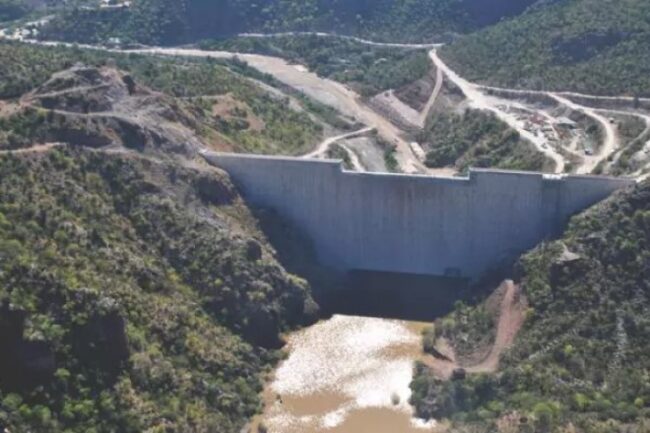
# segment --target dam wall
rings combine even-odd
[[[213,153],[204,155],[209,162],[227,171],[248,202],[254,206],[272,208],[310,237],[322,264],[343,270],[363,270],[432,275],[458,276],[475,279],[487,271],[509,263],[544,239],[560,234],[571,216],[602,200],[618,189],[633,184],[631,180],[599,177],[546,175],[535,173],[477,169],[471,170],[468,177],[452,178],[409,175],[347,172],[343,170],[340,161],[318,160]]]

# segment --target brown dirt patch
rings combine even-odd
[[[430,96],[434,89],[436,81],[436,69],[432,64],[432,69],[423,77],[411,83],[401,87],[395,91],[395,96],[404,103],[419,112],[424,109]]]
[[[487,309],[498,316],[494,344],[488,347],[481,347],[465,361],[461,362],[456,359],[455,351],[446,339],[440,339],[437,343],[437,350],[449,357],[453,361],[448,361],[428,356],[423,361],[440,378],[449,379],[456,368],[463,368],[469,373],[491,373],[497,371],[501,355],[512,345],[525,320],[525,313],[527,306],[527,302],[521,291],[521,287],[506,279],[486,302]]]
[[[229,120],[236,117],[245,119],[249,124],[249,130],[259,132],[265,129],[265,125],[264,121],[255,115],[247,104],[234,98],[232,94],[229,93],[222,96],[215,97],[212,107],[212,115],[215,117],[220,117]],[[245,117],[237,115],[237,112],[246,113]]]
[[[21,107],[19,104],[11,102],[5,101],[1,101],[0,99],[0,117],[4,118],[9,117],[15,114],[19,111],[20,111]]]

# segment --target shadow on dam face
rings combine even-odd
[[[252,207],[253,211],[260,224],[262,230],[276,250],[277,258],[286,270],[302,277],[309,281],[315,300],[319,305],[323,316],[338,314],[420,321],[432,321],[449,313],[457,301],[472,301],[478,299],[486,292],[495,289],[503,276],[500,272],[486,281],[471,284],[468,279],[441,276],[362,270],[343,271],[325,267],[319,264],[312,244],[308,236],[294,225],[288,222],[272,209]]]
[[[325,314],[338,314],[387,318],[416,321],[432,321],[452,311],[455,302],[476,297],[476,291],[470,287],[469,280],[460,278],[408,274],[359,270],[353,270],[348,272],[338,288],[315,293],[316,299]]]

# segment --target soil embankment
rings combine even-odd
[[[436,344],[436,350],[443,356],[437,357],[429,356],[423,362],[432,369],[440,378],[447,379],[451,378],[454,372],[461,369],[468,373],[491,373],[497,371],[501,355],[512,345],[524,322],[527,303],[521,292],[521,288],[510,280],[505,280],[489,301],[497,304],[496,334],[492,345],[488,347],[477,347],[475,353],[466,358],[480,359],[476,362],[465,362],[458,360],[453,347],[450,342],[443,338],[439,339]]]

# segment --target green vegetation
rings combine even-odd
[[[20,114],[5,118],[0,118],[0,149],[16,149],[26,147],[35,142],[46,142],[51,137],[50,133],[54,130],[54,123],[62,120],[61,116],[53,116],[48,119],[47,115],[44,111],[31,109],[24,111]]]
[[[7,21],[15,20],[20,18],[29,12],[29,8],[26,3],[22,0],[0,0],[0,22]]]
[[[395,156],[396,152],[396,146],[390,146],[384,149],[384,160],[387,170],[394,173],[399,171],[399,164]]]
[[[177,164],[161,164],[136,156],[108,154],[81,148],[57,150],[41,154],[0,157],[0,352],[0,426],[15,432],[87,432],[200,431],[239,432],[246,420],[260,409],[261,376],[279,355],[271,349],[279,344],[278,333],[311,318],[315,309],[305,282],[282,271],[227,179],[217,171],[186,169]]]
[[[240,38],[202,43],[202,48],[241,52],[263,54],[285,58],[292,62],[304,64],[318,75],[348,84],[363,96],[372,96],[385,90],[397,88],[410,83],[426,75],[432,66],[426,50],[405,50],[401,48],[373,47],[351,40],[313,35],[302,35],[298,36],[280,36],[272,38]]]
[[[470,80],[488,82],[496,85],[538,89],[582,91],[588,93],[611,94],[650,95],[650,58],[647,54],[650,50],[650,3],[644,0],[625,0],[618,2],[599,0],[569,0],[558,2],[546,2],[517,17],[463,38],[451,45],[442,49],[442,55],[449,65]]]
[[[642,151],[645,145],[650,139],[650,131],[645,132],[645,122],[642,122],[640,119],[627,117],[620,122],[619,131],[626,142],[624,150],[620,154],[618,158],[608,170],[608,174],[615,175],[624,175],[635,172],[643,167],[643,160],[638,160],[635,156],[638,152]],[[595,171],[602,173],[604,164],[601,164]]]
[[[476,352],[477,348],[482,347],[488,347],[493,343],[495,335],[495,312],[490,310],[485,304],[477,305],[469,305],[459,301],[454,307],[453,313],[437,321],[434,326],[432,335],[427,336],[424,347],[428,352],[433,353],[430,349],[439,338],[444,338],[452,344],[455,353],[458,359],[463,359],[467,356]]]
[[[522,1],[445,0],[429,1],[384,0],[378,1],[359,0],[342,2],[265,0],[253,2],[249,0],[214,2],[199,0],[180,2],[169,0],[135,0],[132,9],[113,11],[72,8],[51,22],[42,37],[81,42],[103,42],[114,36],[126,43],[135,41],[150,44],[172,44],[231,36],[240,32],[253,31],[267,32],[291,30],[332,32],[357,35],[376,40],[423,42],[442,39],[455,41],[442,49],[442,54],[451,66],[473,81],[483,81],[502,86],[540,89],[584,91],[588,93],[650,95],[649,60],[646,54],[650,47],[650,4],[644,0],[626,0],[615,2],[606,0]],[[241,46],[252,45],[259,49],[269,48],[266,41],[237,42]],[[470,34],[459,39],[450,35]],[[322,59],[315,63],[322,65],[328,62]]]
[[[343,165],[345,169],[350,170],[354,169],[349,153],[342,147],[338,144],[334,143],[327,151],[327,157],[331,159],[338,159],[343,161]]]
[[[425,147],[430,149],[425,162],[429,167],[439,167],[454,166],[460,171],[468,170],[469,166],[538,171],[548,168],[552,162],[546,159],[543,154],[537,151],[531,143],[521,139],[518,133],[510,129],[493,114],[477,110],[467,109],[463,115],[442,113],[436,113],[418,139],[422,143],[426,143]]]
[[[199,114],[205,127],[215,129],[230,141],[235,150],[248,152],[293,154],[302,152],[321,139],[322,125],[314,120],[308,112],[298,112],[289,108],[289,100],[268,93],[242,76],[239,72],[251,69],[239,63],[218,63],[214,61],[195,59],[178,60],[146,56],[114,54],[112,59],[106,59],[105,54],[88,50],[58,47],[40,47],[14,43],[0,42],[0,56],[4,60],[0,65],[0,98],[16,98],[44,83],[52,74],[80,62],[88,65],[99,66],[110,64],[130,73],[137,82],[173,97],[184,99],[184,104],[193,106],[195,112]],[[244,107],[245,112],[259,119],[263,127],[255,129],[249,128],[246,124],[213,118],[210,97],[230,95]],[[308,110],[313,109],[317,118],[336,121],[335,116],[315,103],[304,106]],[[27,137],[37,138],[42,128],[30,130],[21,126],[20,131],[28,132]],[[31,118],[8,120],[14,124],[21,124],[35,120]],[[17,133],[17,129],[5,123],[3,130]]]
[[[647,314],[650,303],[650,182],[645,182],[574,218],[562,239],[539,247],[522,257],[516,271],[529,304],[526,322],[514,345],[504,356],[500,371],[496,374],[469,375],[465,380],[440,381],[423,365],[418,365],[413,385],[413,401],[420,417],[451,418],[457,431],[495,431],[498,418],[502,427],[507,419],[509,431],[518,432],[574,431],[593,432],[648,431],[650,414],[650,355],[646,347],[650,338],[650,319]],[[447,319],[456,322],[448,331],[478,335],[484,326],[484,320],[466,320],[460,328],[457,317],[481,317],[481,305],[473,313],[465,305]],[[467,325],[475,329],[468,332]]]
[[[175,44],[232,35],[249,31],[317,30],[360,35],[374,39],[408,41],[437,40],[449,38],[450,34],[469,31],[497,22],[504,17],[519,14],[535,0],[494,0],[487,4],[482,0],[338,0],[334,1],[308,0],[295,1],[289,0],[190,0],[183,2],[172,0],[134,0],[130,10],[90,10],[72,6],[48,26],[43,37],[80,42],[99,42],[118,36],[124,43],[137,42],[149,44]]]

